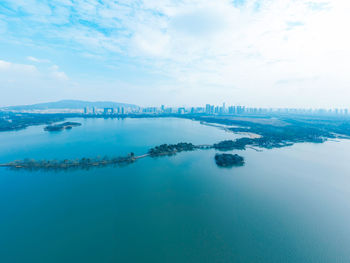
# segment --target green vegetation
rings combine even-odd
[[[241,150],[245,150],[247,146],[254,146],[262,148],[268,148],[268,149],[287,146],[294,144],[286,141],[276,141],[270,138],[263,137],[259,138],[241,138],[234,141],[230,140],[223,141],[213,145],[213,149],[214,148],[221,151]]]
[[[37,170],[57,170],[80,169],[88,169],[94,167],[104,167],[110,165],[120,165],[134,163],[135,159],[134,153],[131,153],[126,156],[122,157],[116,157],[110,158],[106,156],[103,158],[84,158],[73,160],[67,160],[67,159],[59,161],[57,160],[39,160],[27,159],[19,161],[16,161],[1,165],[0,166],[14,168],[14,169]]]
[[[259,123],[256,119],[247,117],[246,118],[222,117],[202,117],[200,116],[193,119],[209,123],[223,124],[229,126],[225,129],[237,133],[252,133],[260,135],[260,138],[244,138],[237,140],[214,145],[214,148],[221,150],[244,149],[246,145],[251,145],[269,149],[274,148],[289,146],[295,143],[309,142],[314,143],[324,143],[327,139],[338,138],[349,138],[350,134],[350,123],[348,119],[340,119],[300,118],[282,118],[274,122],[270,120],[265,122],[261,121]]]
[[[60,114],[35,114],[17,113],[13,113],[9,112],[9,113],[0,112],[0,131],[5,131],[18,130],[26,128],[29,126],[46,124],[50,124],[56,122],[63,121],[65,117],[64,115]]]
[[[240,166],[244,165],[244,159],[243,157],[236,154],[216,154],[215,157],[216,164],[221,167],[225,167]]]
[[[133,152],[123,157],[117,157],[109,158],[107,155],[103,158],[84,158],[73,160],[69,160],[67,159],[59,161],[57,160],[38,160],[28,159],[17,161],[12,162],[4,164],[0,164],[0,167],[7,167],[15,169],[36,170],[57,170],[80,169],[88,169],[94,167],[104,167],[110,165],[122,165],[129,164],[134,162],[138,159],[149,156],[154,157],[160,156],[173,155],[180,152],[187,151],[192,151],[199,148],[191,143],[183,143],[171,144],[170,145],[164,144],[155,147],[149,150],[148,153],[140,156],[135,156]]]
[[[46,131],[61,131],[65,129],[72,129],[72,127],[81,126],[81,123],[73,122],[64,122],[64,123],[53,125],[46,126],[44,129]]]
[[[173,155],[179,152],[186,151],[192,151],[198,148],[191,143],[185,143],[181,142],[183,143],[173,144],[163,144],[150,149],[148,152],[151,157],[155,157],[165,155]]]
[[[247,138],[241,138],[234,141],[230,140],[228,140],[222,141],[218,143],[213,145],[213,148],[223,151],[238,150],[244,150],[246,149],[246,145],[252,144],[253,139]]]
[[[199,149],[208,149],[213,148],[220,151],[245,150],[247,146],[251,146],[268,149],[288,146],[302,142],[322,143],[328,139],[335,138],[350,138],[350,124],[349,119],[341,118],[334,118],[298,116],[261,117],[204,116],[193,115],[191,116],[174,116],[181,118],[189,118],[203,122],[226,125],[225,130],[231,131],[235,133],[246,133],[260,135],[253,138],[240,138],[236,140],[227,140],[211,145],[194,145],[191,143],[163,144],[150,149],[147,154],[135,157],[133,153],[125,157],[103,158],[83,158],[79,160],[47,161],[39,161],[31,160],[17,161],[0,165],[0,166],[18,169],[45,169],[62,170],[75,168],[86,169],[92,167],[102,167],[108,165],[118,165],[131,163],[140,158],[148,156],[153,157],[172,155],[185,151],[193,151]],[[37,125],[45,123],[49,124],[55,122],[61,121],[68,117],[81,117],[80,115],[58,114],[20,114],[0,112],[0,131],[21,129],[31,125]],[[226,154],[216,154],[215,159],[217,165],[227,167],[244,164],[244,158],[238,155]],[[69,129],[82,124],[74,122],[67,122],[59,124],[46,126],[45,130],[50,131],[59,131],[65,129]],[[132,115],[131,118],[137,118],[141,115]]]

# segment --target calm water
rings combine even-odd
[[[182,153],[175,156],[157,159],[145,158],[132,165],[120,168],[111,167],[86,171],[56,172],[29,172],[0,169],[0,263],[33,262],[224,262],[350,262],[350,140],[320,144],[300,144],[292,147],[258,152],[251,150],[238,152],[247,159],[244,167],[229,169],[218,168],[213,159],[215,151],[211,150]],[[176,119],[136,119],[114,120],[92,119],[82,120],[83,126],[58,133],[45,133],[42,126],[32,127],[22,131],[0,133],[0,163],[23,158],[58,159],[88,156],[120,155],[132,151],[138,154],[145,153],[148,148],[163,143],[176,143],[181,141],[203,144],[235,138],[233,134],[188,120]]]

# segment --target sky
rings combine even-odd
[[[201,106],[207,104],[245,105],[259,107],[350,108],[350,1],[344,0],[145,0],[0,0],[0,106],[38,103],[66,99],[76,99],[94,101],[111,101],[131,103],[143,106],[155,106],[163,104],[170,106]]]

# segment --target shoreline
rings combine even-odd
[[[106,157],[102,159],[98,157],[92,158],[70,159],[72,160],[31,160],[27,159],[0,164],[0,167],[6,167],[16,169],[26,169],[33,170],[37,169],[58,170],[64,170],[72,168],[87,169],[90,167],[103,167],[109,165],[123,165],[132,163],[139,159],[150,157],[157,157],[174,155],[183,151],[192,151],[200,149],[214,149],[220,151],[227,151],[251,149],[260,153],[265,149],[271,149],[291,146],[297,143],[322,143],[341,139],[348,140],[346,129],[344,129],[344,134],[336,133],[326,129],[322,125],[319,127],[314,124],[305,123],[301,123],[294,124],[292,120],[289,125],[280,126],[270,125],[226,118],[218,118],[206,116],[192,116],[192,119],[187,116],[160,116],[163,117],[172,117],[192,120],[201,122],[199,124],[215,127],[237,135],[244,135],[234,141],[230,140],[223,141],[212,145],[208,144],[194,145],[192,143],[164,144],[152,148],[146,153],[136,156],[131,152],[126,156]],[[79,123],[69,122],[53,125],[47,127],[59,128],[63,128],[82,125]]]

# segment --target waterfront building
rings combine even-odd
[[[185,108],[183,107],[179,108],[178,109],[178,113],[181,114],[185,114]]]
[[[219,106],[215,106],[214,111],[215,114],[218,114],[219,112]]]
[[[230,106],[228,109],[229,114],[235,114],[236,112],[235,106]]]
[[[103,110],[104,115],[114,114],[112,113],[114,113],[114,109],[112,108],[104,108],[104,112]]]
[[[208,114],[211,114],[211,105],[210,104],[206,104],[206,109],[205,107],[206,110],[204,111]]]

